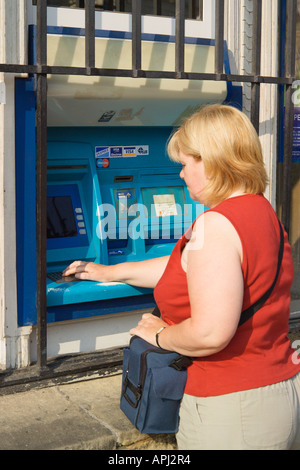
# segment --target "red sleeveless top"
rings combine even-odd
[[[215,396],[265,386],[285,380],[295,375],[300,369],[299,361],[295,359],[295,351],[291,347],[287,335],[289,328],[290,289],[293,281],[294,272],[291,249],[285,232],[283,261],[277,282],[271,295],[263,307],[250,319],[238,328],[235,335],[225,349],[213,355],[195,359],[188,369],[188,377],[185,393],[200,397]],[[277,266],[280,235],[277,217],[272,207],[263,195],[249,195],[228,198],[211,210],[224,215],[234,226],[241,240],[243,251],[242,269],[244,281],[244,289],[243,310],[247,309],[261,297],[271,285],[275,277]],[[155,300],[161,312],[163,320],[170,324],[177,324],[190,316],[190,307],[186,275],[181,266],[181,253],[188,240],[184,234],[175,246],[165,270],[154,291]]]

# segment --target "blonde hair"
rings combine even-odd
[[[259,194],[265,191],[268,180],[263,160],[261,144],[258,136],[252,124],[246,115],[232,106],[218,105],[207,105],[187,119],[184,123],[169,139],[167,150],[170,158],[175,161],[180,162],[180,152],[203,161],[206,175],[210,180],[202,192],[203,199],[208,206],[212,207],[230,196],[232,192],[238,189],[251,194]]]

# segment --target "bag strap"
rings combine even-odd
[[[241,313],[241,317],[238,326],[240,326],[246,322],[249,319],[263,306],[266,301],[270,296],[274,288],[278,278],[283,256],[284,246],[284,235],[282,226],[280,220],[278,219],[280,230],[280,243],[278,255],[278,261],[276,275],[274,280],[272,284],[268,290],[257,302]]]

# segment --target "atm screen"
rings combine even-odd
[[[73,209],[72,200],[70,196],[52,196],[47,198],[47,238],[58,238],[73,237],[78,235],[78,233]]]
[[[74,247],[89,246],[87,226],[87,219],[79,192],[79,188],[77,184],[56,184],[54,185],[48,185],[47,190],[47,249],[61,249],[65,250]]]

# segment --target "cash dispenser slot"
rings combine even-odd
[[[114,178],[114,182],[116,183],[131,182],[133,181],[133,176],[117,176]]]

